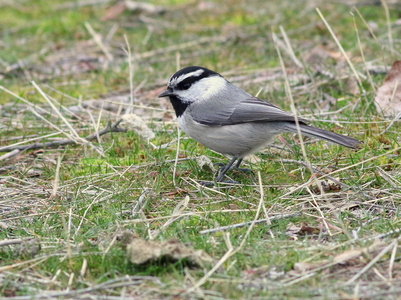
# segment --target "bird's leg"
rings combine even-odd
[[[233,157],[224,168],[217,178],[216,177],[216,182],[221,182],[223,178],[226,173],[231,167],[233,164],[237,159],[237,157]]]
[[[230,180],[226,181],[222,180],[228,170],[232,169],[237,170],[244,172],[249,172],[253,173],[253,171],[249,169],[244,168],[239,168],[240,165],[243,159],[241,157],[239,160],[238,157],[234,157],[226,164],[228,165],[220,164],[218,164],[223,166],[219,169],[220,172],[218,176],[215,180],[217,182],[221,182],[231,184],[239,184],[239,182]],[[215,185],[211,182],[201,182],[202,185],[207,186],[213,186]],[[234,162],[237,160],[238,158],[238,162],[233,166]]]
[[[218,163],[214,163],[214,165],[219,167],[219,173],[223,171],[221,170],[224,170],[227,165],[228,164],[226,164],[219,162]],[[239,159],[235,165],[236,166],[232,166],[232,164],[230,168],[233,169],[237,169],[239,165],[242,161],[242,159]]]
[[[243,160],[243,158],[242,158],[238,159],[238,160],[234,167],[235,169],[239,169],[239,167]]]
[[[239,169],[239,167],[241,163],[243,160],[244,159],[240,158],[235,165],[236,166],[232,166],[231,169]],[[222,163],[218,162],[220,163],[216,163],[213,165],[219,166],[219,169],[224,169],[226,166],[226,164]]]
[[[243,158],[240,158],[234,166],[231,166],[231,170],[233,170],[238,171],[246,173],[250,173],[254,174],[254,173],[251,169],[247,168],[239,168],[239,167],[243,160]],[[219,171],[224,169],[226,166],[226,164],[220,163],[215,163],[215,165],[219,166]]]
[[[239,158],[237,162],[233,168],[234,170],[241,171],[241,172],[254,174],[254,173],[251,169],[247,168],[239,168],[239,167],[243,160],[243,158]]]

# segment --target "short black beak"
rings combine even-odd
[[[158,96],[159,98],[164,97],[166,97],[174,95],[173,91],[169,88],[167,90],[163,92]]]

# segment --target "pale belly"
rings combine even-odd
[[[186,134],[201,144],[217,152],[241,158],[258,150],[266,146],[270,143],[275,135],[283,132],[284,131],[277,128],[277,123],[251,123],[231,125],[221,126],[210,126],[197,123],[190,119],[181,117],[177,119],[180,127]]]

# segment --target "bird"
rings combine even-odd
[[[227,171],[237,162],[234,168],[239,168],[243,158],[267,146],[276,135],[288,132],[297,133],[299,128],[302,134],[334,143],[354,149],[359,147],[362,142],[357,139],[308,125],[309,121],[301,117],[295,118],[294,115],[269,102],[254,96],[237,86],[231,83],[218,73],[200,66],[188,66],[174,73],[168,81],[167,88],[158,97],[168,97],[173,107],[181,130],[199,143],[212,150],[233,157],[214,180],[221,183]]]

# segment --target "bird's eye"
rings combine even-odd
[[[188,90],[191,86],[193,84],[189,83],[185,83],[181,85],[181,90]]]

